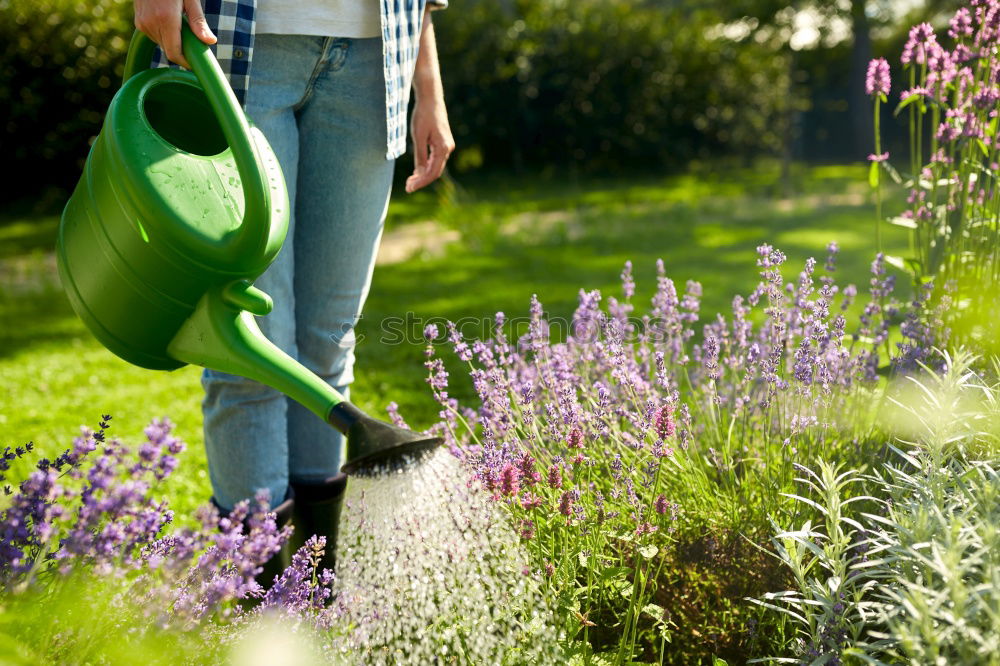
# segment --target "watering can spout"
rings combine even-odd
[[[347,436],[348,459],[341,467],[346,474],[373,473],[420,456],[424,453],[437,448],[442,442],[441,438],[419,433],[387,423],[369,416],[350,403],[345,401],[333,406],[326,420]]]
[[[193,313],[178,331],[167,347],[168,354],[178,361],[246,377],[270,386],[295,400],[347,436],[347,458],[342,467],[346,473],[355,474],[377,471],[380,467],[436,447],[442,442],[440,438],[417,433],[373,418],[345,400],[342,395],[264,337],[253,317],[266,315],[271,309],[271,299],[247,280],[237,280],[221,287],[214,287],[204,294]]]

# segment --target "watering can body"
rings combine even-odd
[[[56,251],[61,281],[73,308],[100,342],[126,361],[149,369],[170,370],[191,363],[257,380],[290,396],[347,436],[347,459],[342,468],[348,474],[375,470],[437,447],[442,440],[376,420],[347,402],[341,394],[265,338],[253,318],[270,312],[271,298],[251,285],[276,257],[287,233],[290,204],[278,161],[263,135],[249,123],[212,53],[185,24],[181,44],[194,73],[168,69],[148,69],[156,44],[137,31],[130,45],[123,86],[114,97],[101,132],[92,147],[80,181],[67,204],[61,220]]]
[[[168,69],[127,72],[127,79],[113,99],[103,127],[92,148],[79,183],[64,210],[57,247],[60,275],[74,309],[103,344],[128,362],[151,369],[173,369],[185,364],[167,353],[169,343],[209,289],[240,279],[251,281],[258,277],[275,257],[287,233],[289,205],[281,171],[274,153],[260,132],[246,124],[245,132],[235,131],[232,147],[216,114],[210,92],[191,72]],[[234,151],[243,150],[243,161],[253,163],[247,176],[260,182],[244,183]],[[224,106],[227,91],[215,86],[216,106]],[[244,191],[256,191],[257,196],[247,197]]]

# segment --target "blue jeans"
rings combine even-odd
[[[381,38],[354,39],[258,34],[247,102],[247,114],[270,141],[284,173],[293,212],[287,239],[277,258],[255,284],[273,297],[274,311],[258,320],[264,335],[346,396],[353,377],[355,335],[353,329],[367,297],[390,194],[394,163],[386,159],[385,87]],[[345,438],[315,415],[269,387],[241,377],[208,370],[203,374],[205,439],[211,483],[216,501],[226,509],[260,489],[268,489],[273,507],[283,500],[290,482],[315,482],[339,473]]]

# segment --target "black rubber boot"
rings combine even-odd
[[[342,473],[318,483],[291,483],[296,499],[292,514],[293,534],[291,538],[291,553],[295,552],[313,535],[326,537],[326,548],[317,570],[329,569],[333,572],[335,565],[336,543],[340,516],[347,484],[347,476]]]
[[[290,542],[286,541],[278,552],[262,565],[262,570],[255,578],[256,582],[266,591],[291,563],[291,555],[293,551],[290,547]],[[271,510],[276,516],[275,520],[276,526],[279,531],[291,522],[295,505],[294,492],[290,487],[284,501]],[[213,497],[211,501],[218,511],[221,518],[228,516],[229,511],[222,508]],[[257,603],[260,599],[247,599],[246,602],[252,604]],[[244,527],[245,533],[248,528]]]

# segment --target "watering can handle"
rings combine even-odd
[[[258,149],[251,136],[250,127],[242,108],[209,46],[196,37],[185,20],[182,24],[182,45],[183,53],[204,91],[233,155],[242,184],[245,204],[243,220],[228,250],[233,257],[254,256],[262,251],[268,239],[270,223],[270,193]],[[137,29],[131,40],[124,70],[123,83],[139,72],[150,69],[156,43]]]

